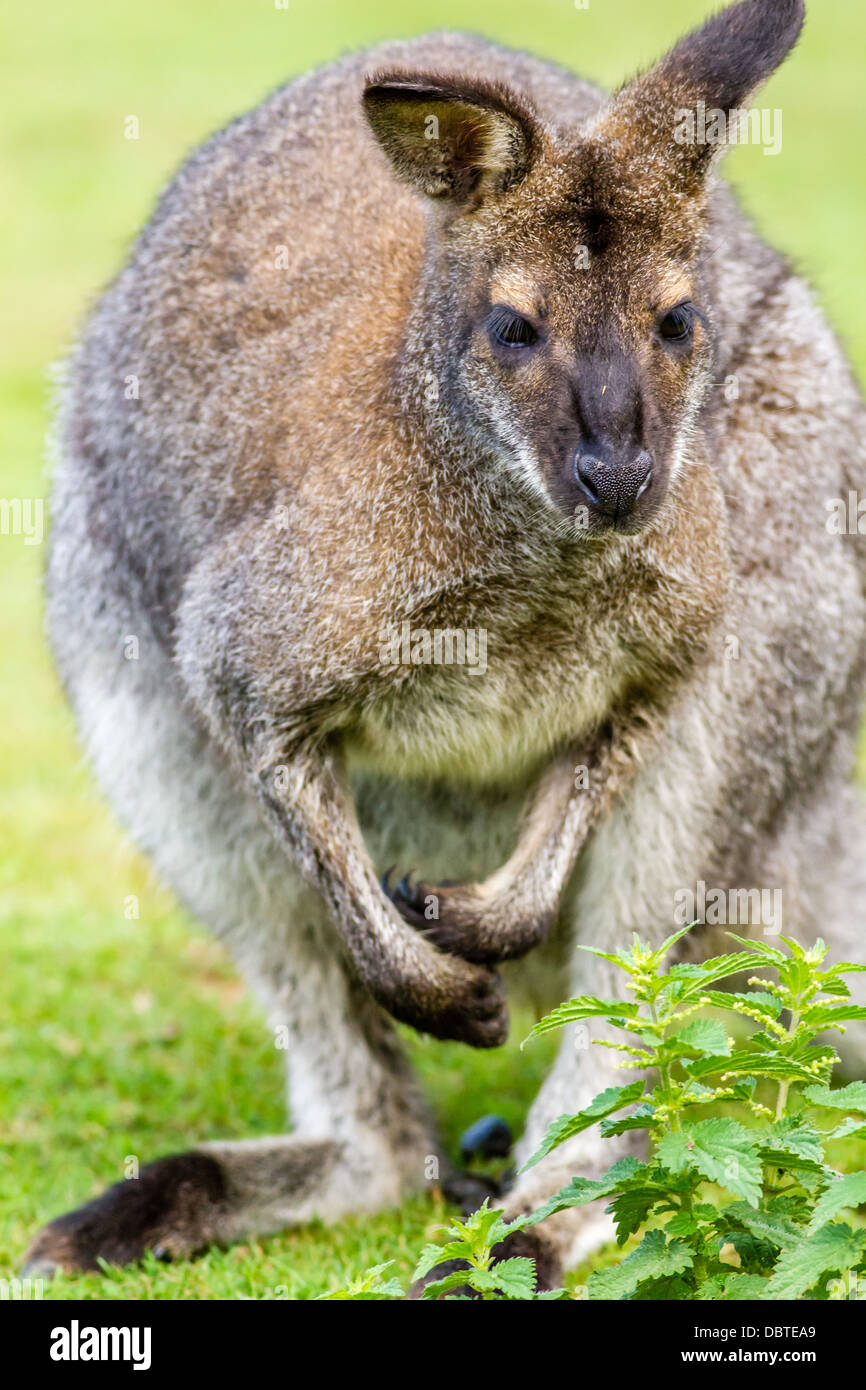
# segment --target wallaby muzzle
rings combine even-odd
[[[593,510],[597,523],[606,524],[616,529],[634,529],[640,520],[640,503],[645,497],[649,503],[654,478],[652,455],[645,449],[635,453],[633,448],[627,453],[617,449],[604,439],[583,443],[574,455],[573,464],[574,478],[587,503]]]

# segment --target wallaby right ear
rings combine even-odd
[[[699,103],[730,118],[748,101],[791,51],[801,31],[804,17],[804,0],[741,0],[709,18],[703,25],[681,39],[660,62],[615,93],[596,121],[595,133],[616,148],[648,177],[668,188],[694,186],[704,178],[716,155],[722,152],[728,137],[705,145],[689,137],[687,119]]]
[[[500,84],[445,78],[427,74],[385,73],[371,78],[363,94],[363,108],[370,127],[399,177],[429,197],[464,203],[487,192],[501,192],[521,180],[529,169],[538,145],[538,128],[532,114],[520,100]]]

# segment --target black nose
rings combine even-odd
[[[651,454],[645,449],[627,461],[607,448],[595,446],[591,448],[580,447],[574,459],[574,475],[586,497],[599,512],[617,522],[622,522],[631,514],[640,498],[644,495],[652,483],[653,463]]]

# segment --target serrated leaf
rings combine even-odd
[[[450,1241],[443,1245],[435,1244],[427,1244],[420,1253],[412,1278],[413,1282],[425,1276],[435,1266],[448,1260],[458,1258],[465,1258],[467,1253],[466,1244],[462,1241]]]
[[[607,1210],[612,1216],[617,1230],[617,1244],[621,1245],[644,1224],[653,1207],[660,1202],[670,1202],[670,1198],[663,1188],[644,1187],[632,1189],[619,1193],[610,1204]],[[682,1235],[686,1232],[669,1232],[673,1235]]]
[[[832,1181],[817,1200],[812,1218],[807,1229],[810,1235],[816,1232],[820,1227],[846,1209],[856,1209],[866,1202],[866,1172],[860,1171],[847,1174]]]
[[[829,1223],[814,1233],[804,1237],[783,1251],[767,1286],[766,1297],[772,1299],[796,1299],[808,1291],[827,1273],[841,1273],[857,1265],[864,1255],[864,1232],[854,1233],[849,1226],[841,1223]]]
[[[438,1280],[427,1283],[424,1287],[422,1294],[422,1300],[427,1301],[437,1300],[443,1295],[455,1289],[467,1286],[470,1282],[469,1276],[471,1271],[468,1267],[466,1270],[456,1271]]]
[[[704,1019],[695,1019],[668,1040],[703,1055],[722,1056],[730,1054],[730,1043],[723,1025],[718,1020]]]
[[[802,1015],[801,1021],[811,1027],[819,1029],[847,1022],[866,1020],[866,1007],[859,1006],[853,1003],[838,1004],[831,1004],[819,1003],[806,1010]]]
[[[635,1130],[652,1128],[652,1120],[655,1113],[654,1107],[650,1104],[641,1104],[630,1114],[615,1120],[605,1119],[600,1122],[600,1131],[603,1137],[611,1137]]]
[[[386,1281],[382,1281],[382,1274],[392,1266],[394,1261],[390,1260],[384,1263],[371,1267],[356,1279],[351,1281],[346,1287],[331,1291],[317,1296],[317,1301],[377,1301],[389,1299],[405,1300],[405,1294],[398,1280],[393,1277]]]
[[[532,1038],[572,1023],[593,1017],[609,1017],[614,1023],[617,1019],[634,1020],[639,1016],[639,1008],[637,1004],[618,1000],[604,1000],[591,996],[585,995],[575,997],[559,1005],[536,1023],[522,1043],[521,1047]]]
[[[731,1119],[717,1118],[700,1121],[679,1131],[666,1134],[658,1145],[658,1160],[671,1171],[679,1172],[691,1169],[742,1197],[752,1206],[757,1206],[762,1190],[762,1171],[755,1138],[748,1130]]]
[[[826,1140],[834,1139],[853,1138],[861,1139],[866,1137],[866,1121],[858,1117],[849,1117],[838,1127],[824,1136]]]
[[[744,952],[723,956],[715,957],[699,968],[700,972],[679,995],[681,1001],[706,992],[706,987],[717,980],[737,974],[746,969],[754,969],[760,965],[753,953]],[[669,973],[669,978],[679,979],[681,967],[674,966]]]
[[[666,938],[655,951],[651,958],[651,962],[654,967],[657,967],[675,944],[685,936],[693,927],[696,924],[693,922],[670,935]]]
[[[576,1114],[560,1116],[549,1128],[540,1147],[520,1171],[527,1171],[559,1145],[590,1127],[601,1119],[639,1100],[644,1091],[645,1081],[641,1079],[621,1087],[608,1088],[595,1097],[588,1107]]]
[[[534,1294],[535,1282],[535,1261],[527,1257],[513,1257],[496,1262],[487,1270],[473,1271],[469,1280],[470,1286],[483,1292],[498,1291],[510,1299],[531,1300]]]
[[[758,1239],[767,1241],[781,1249],[787,1248],[798,1242],[802,1237],[802,1229],[791,1220],[781,1215],[773,1214],[761,1209],[755,1209],[746,1203],[740,1202],[725,1207],[720,1214],[721,1218],[737,1223]]]
[[[670,1237],[680,1237],[687,1238],[693,1235],[700,1229],[699,1224],[694,1215],[686,1212],[680,1211],[665,1224],[664,1231]]]
[[[804,1090],[804,1095],[812,1104],[866,1115],[866,1082],[859,1080],[837,1089],[833,1089],[824,1085],[811,1085]]]
[[[771,1052],[744,1052],[736,1052],[731,1058],[719,1057],[699,1058],[693,1062],[683,1063],[690,1075],[699,1078],[704,1076],[744,1074],[781,1080],[814,1080],[814,1074],[802,1063],[792,1058],[787,1058]]]
[[[668,1243],[663,1230],[654,1230],[647,1233],[639,1246],[618,1265],[592,1273],[587,1282],[587,1291],[591,1299],[627,1299],[643,1281],[673,1277],[692,1267],[694,1254],[684,1242],[675,1240]]]
[[[649,1166],[633,1156],[626,1156],[615,1163],[601,1179],[591,1179],[581,1176],[576,1176],[541,1207],[532,1212],[525,1220],[525,1226],[534,1225],[559,1211],[586,1204],[614,1193],[625,1184],[634,1180]]]
[[[782,1169],[822,1174],[825,1170],[822,1135],[810,1125],[806,1124],[798,1117],[786,1117],[769,1126],[763,1133],[767,1135],[768,1141],[762,1145],[760,1152],[763,1162]]]
[[[762,991],[744,991],[738,992],[719,990],[711,990],[705,992],[710,1003],[715,1006],[738,1012],[737,1004],[762,1014],[775,1022],[782,1010],[782,1003],[776,996]]]
[[[727,930],[726,935],[732,940],[749,949],[753,957],[753,964],[758,965],[762,963],[754,959],[755,955],[761,955],[777,964],[786,962],[788,958],[776,948],[760,938],[746,938]]]
[[[759,1301],[767,1297],[768,1279],[760,1275],[748,1274],[738,1271],[734,1271],[724,1279],[722,1290],[717,1297],[723,1301]]]
[[[841,978],[829,980],[825,978],[821,985],[821,993],[828,994],[838,997],[851,998],[851,991]]]

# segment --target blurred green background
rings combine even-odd
[[[42,638],[40,584],[44,548],[0,535],[2,583],[0,705],[0,1275],[12,1273],[38,1224],[120,1178],[125,1155],[147,1159],[203,1138],[273,1132],[283,1124],[280,1066],[272,1042],[219,949],[186,920],[117,831],[84,769]],[[164,181],[197,142],[293,74],[371,41],[442,27],[464,27],[547,56],[609,86],[649,62],[711,8],[694,0],[593,0],[582,10],[570,0],[290,0],[285,9],[268,0],[76,0],[35,6],[3,0],[0,10],[0,268],[0,498],[43,496],[51,364],[69,347],[86,306],[117,268]],[[861,372],[866,364],[866,188],[862,173],[866,9],[854,0],[812,0],[804,38],[758,103],[783,110],[783,151],[775,158],[747,146],[730,156],[726,170],[761,227],[811,278]],[[395,1257],[402,1275],[439,1210],[420,1199],[397,1213],[242,1246],[178,1267],[157,1266],[56,1284],[45,1294],[59,1297],[310,1297],[375,1261]],[[451,1141],[465,1124],[491,1109],[518,1123],[546,1062],[543,1049],[480,1056],[418,1040],[412,1044]],[[140,140],[124,139],[124,119],[138,117]],[[140,901],[139,919],[124,916],[130,894]]]

